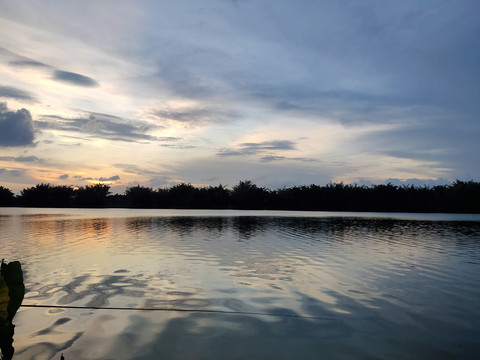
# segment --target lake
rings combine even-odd
[[[95,359],[250,359],[480,359],[480,215],[442,214],[335,213],[319,212],[90,209],[50,209],[0,208],[0,231],[1,257],[8,261],[20,260],[27,290],[23,304],[74,307],[80,308],[39,308],[21,307],[15,318],[14,359],[59,359],[62,352],[66,360]]]

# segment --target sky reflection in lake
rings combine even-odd
[[[480,346],[480,282],[480,221],[464,221],[455,215],[433,219],[419,215],[390,217],[360,214],[343,217],[314,213],[309,216],[240,212],[193,212],[90,210],[32,210],[4,209],[0,218],[0,239],[6,260],[21,260],[24,271],[26,291],[25,304],[166,308],[285,314],[318,317],[323,319],[291,318],[265,316],[172,312],[21,308],[15,319],[15,359],[46,359],[59,357],[62,351],[68,359],[241,359],[382,358],[434,359],[468,358],[477,354]]]

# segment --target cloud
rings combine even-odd
[[[163,147],[175,149],[185,150],[188,149],[193,149],[198,148],[198,146],[190,145],[172,144],[162,144],[159,146]]]
[[[480,124],[470,125],[459,119],[454,120],[447,118],[438,117],[418,123],[406,123],[399,127],[374,131],[366,134],[350,142],[350,145],[355,147],[359,154],[371,153],[398,159],[413,160],[421,164],[426,169],[432,165],[441,170],[444,176],[453,176],[453,172],[458,176],[463,177],[467,172],[476,178],[480,176],[480,170],[478,166],[471,166],[477,162],[480,145],[478,140],[480,136]],[[426,178],[433,175],[424,174]]]
[[[27,59],[23,60],[17,60],[11,61],[10,60],[9,65],[16,67],[29,67],[42,68],[46,68],[50,67],[50,66],[41,62]]]
[[[33,146],[34,144],[35,132],[31,115],[29,111],[23,108],[15,112],[11,111],[8,111],[6,103],[0,103],[0,146],[6,147],[9,146]]]
[[[4,161],[23,162],[37,162],[42,161],[42,160],[35,156],[22,156],[16,157],[6,156],[2,156],[4,157],[0,157],[0,161]]]
[[[168,148],[179,149],[190,149],[197,148],[197,146],[191,145],[187,145],[179,143],[184,139],[180,137],[158,137],[156,140],[160,142],[159,146]]]
[[[158,136],[157,141],[164,142],[173,142],[180,141],[183,139],[180,137],[159,137]]]
[[[326,183],[333,178],[332,171],[332,167],[328,164],[320,166],[316,163],[303,163],[291,161],[268,162],[252,161],[244,157],[226,158],[218,157],[213,159],[209,158],[197,159],[193,161],[187,161],[173,165],[171,173],[175,175],[177,179],[185,179],[193,184],[205,184],[205,179],[211,179],[213,174],[215,178],[215,183],[221,183],[231,188],[241,180],[249,179],[259,186],[265,186],[273,189],[285,186],[300,185],[316,183],[322,184]]]
[[[41,117],[42,120],[35,123],[38,128],[71,132],[77,132],[87,134],[93,137],[116,141],[134,142],[143,141],[155,141],[157,138],[146,133],[160,127],[140,120],[132,121],[115,116],[97,113],[88,113],[85,117],[68,118],[56,115],[45,115]]]
[[[166,176],[167,175],[163,175],[161,176],[157,176],[152,178],[147,181],[147,186],[153,188],[166,188],[171,187],[180,183],[185,182],[180,180],[176,177]]]
[[[69,175],[67,174],[62,174],[64,175],[60,175],[58,178],[58,179],[63,180],[68,179],[69,177]]]
[[[98,181],[104,182],[111,181],[116,181],[120,179],[120,176],[119,175],[115,175],[107,178],[103,177],[98,178]]]
[[[4,168],[0,168],[0,174],[10,176],[8,177],[13,177],[15,178],[23,176],[25,174],[25,170],[23,169],[17,169],[11,170]]]
[[[0,86],[0,97],[6,98],[10,98],[18,100],[21,100],[29,102],[36,102],[36,98],[29,92],[19,89],[13,87],[5,86]]]
[[[480,89],[477,85],[480,79],[478,38],[479,24],[473,14],[480,9],[478,4],[459,7],[451,3],[434,1],[428,3],[379,5],[376,1],[364,1],[360,4],[302,1],[294,5],[276,2],[264,7],[253,4],[231,10],[226,5],[217,13],[202,13],[202,22],[186,21],[190,27],[172,33],[170,42],[157,33],[158,41],[167,45],[145,51],[144,55],[156,60],[159,71],[150,80],[166,82],[170,90],[187,98],[205,101],[235,98],[237,103],[261,105],[294,115],[303,115],[321,120],[327,117],[345,124],[379,123],[404,120],[420,110],[424,113],[433,109],[454,111],[464,116],[469,115],[471,122],[478,121],[478,115]],[[185,121],[183,117],[173,115],[174,120]]]
[[[86,181],[93,181],[106,182],[110,182],[120,180],[120,176],[119,175],[115,175],[110,177],[85,177],[82,175],[74,175],[73,178],[76,179]],[[66,174],[60,176],[64,178],[68,178],[68,175]]]
[[[141,4],[125,3],[86,9],[92,26],[82,27],[81,20],[74,16],[80,9],[76,6],[37,5],[25,7],[11,6],[11,26],[7,29],[5,44],[15,51],[37,55],[31,60],[3,51],[1,62],[12,66],[5,73],[3,83],[31,91],[47,103],[86,108],[90,111],[110,108],[116,111],[140,112],[146,109],[161,123],[175,127],[169,135],[193,138],[178,127],[215,126],[215,130],[200,134],[207,142],[219,144],[218,140],[234,139],[253,132],[266,123],[279,130],[278,135],[271,133],[270,139],[290,137],[288,129],[296,126],[296,135],[322,132],[319,122],[340,123],[346,126],[333,135],[323,133],[326,143],[311,143],[308,149],[330,163],[338,159],[346,163],[334,167],[331,178],[370,176],[368,169],[382,177],[401,177],[389,160],[411,170],[404,177],[450,176],[444,169],[460,172],[472,171],[478,176],[479,131],[480,89],[479,2],[466,2],[461,6],[453,2],[434,0],[426,2],[381,2],[370,0],[351,2],[300,0],[296,2],[244,3],[234,7],[229,2],[217,2],[213,8],[173,1],[159,11],[154,2]],[[92,141],[98,138],[125,141],[157,141],[155,151],[162,147],[185,147],[185,141],[154,137],[154,133],[132,121],[88,113],[67,118],[59,107],[56,114],[63,117],[39,118],[38,127],[63,130],[62,136],[74,135]],[[297,137],[299,150],[269,148],[259,142],[252,144],[218,145],[212,160],[224,163],[242,161],[241,157],[262,167],[317,166],[293,161],[310,161],[303,152]],[[58,88],[40,78],[59,75],[59,79],[78,86],[82,79],[62,69],[84,72],[95,85],[104,75],[113,82],[94,91],[104,91],[105,96],[94,99],[70,92],[57,94]],[[122,20],[122,31],[111,25],[113,7]],[[201,152],[181,150],[183,161],[198,157]],[[126,158],[114,162],[131,162],[140,168],[153,166]],[[391,124],[391,130],[374,132],[372,128],[385,123]],[[418,170],[433,164],[441,170],[434,172]],[[114,107],[124,96],[133,100],[129,103]],[[109,36],[94,36],[99,28]],[[32,87],[19,86],[29,78]],[[69,19],[68,23],[53,21],[57,18]],[[85,150],[92,144],[81,140]],[[164,166],[170,159],[157,160]],[[99,56],[98,49],[109,49]],[[98,69],[97,73],[79,69]],[[380,172],[389,166],[391,173]],[[351,172],[347,165],[359,170]],[[191,181],[186,170],[183,176]]]
[[[283,160],[287,158],[284,156],[266,155],[268,156],[262,156],[260,159],[261,161],[266,162],[270,162],[274,161]]]
[[[234,111],[219,108],[201,107],[192,107],[188,108],[185,108],[174,110],[168,108],[152,110],[150,114],[165,121],[171,121],[195,126],[210,123],[223,123],[238,119],[241,115]]]
[[[138,175],[152,175],[156,176],[161,174],[157,171],[154,171],[144,168],[137,166],[139,165],[129,164],[122,164],[118,163],[120,164],[113,164],[113,166],[120,169],[125,173],[133,174]]]
[[[96,87],[99,85],[98,82],[91,78],[86,76],[71,72],[63,71],[59,70],[55,70],[53,74],[53,79],[67,83],[79,86],[88,87]]]
[[[216,154],[223,157],[228,156],[235,156],[252,155],[261,154],[269,151],[278,150],[296,150],[296,143],[292,141],[288,140],[277,140],[273,141],[267,141],[255,143],[250,142],[246,143],[240,143],[236,149],[222,149]]]
[[[261,162],[265,162],[290,161],[313,162],[317,161],[316,159],[301,157],[286,157],[288,156],[274,154],[275,151],[288,151],[297,150],[297,146],[296,142],[289,140],[276,140],[272,141],[267,141],[255,143],[251,142],[243,143],[239,144],[235,149],[221,149],[217,154],[217,156],[224,157],[232,157],[239,156],[237,157],[252,155],[258,155]]]
[[[300,157],[290,157],[282,156],[270,155],[266,155],[268,156],[263,156],[259,159],[263,162],[286,161],[285,160],[293,161],[312,162],[318,161],[316,159]]]

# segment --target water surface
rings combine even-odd
[[[62,352],[69,359],[435,359],[479,358],[480,344],[480,215],[293,212],[90,209],[0,209],[0,241],[3,257],[8,261],[19,260],[23,265],[26,289],[25,304],[230,311],[243,314],[162,311],[21,308],[15,318],[15,359],[59,359]],[[244,312],[293,315],[298,317],[248,315]]]

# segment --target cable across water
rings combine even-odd
[[[342,322],[344,321],[340,319],[324,317],[310,316],[306,316],[295,314],[265,313],[259,312],[237,311],[218,310],[200,309],[165,308],[156,308],[140,307],[136,308],[132,307],[112,307],[106,306],[102,307],[98,306],[83,306],[61,305],[52,305],[30,304],[22,304],[21,307],[34,308],[48,308],[71,309],[103,310],[113,310],[136,311],[147,311],[180,312],[214,313],[219,314],[244,315],[249,315],[268,316],[292,318],[323,320]]]

